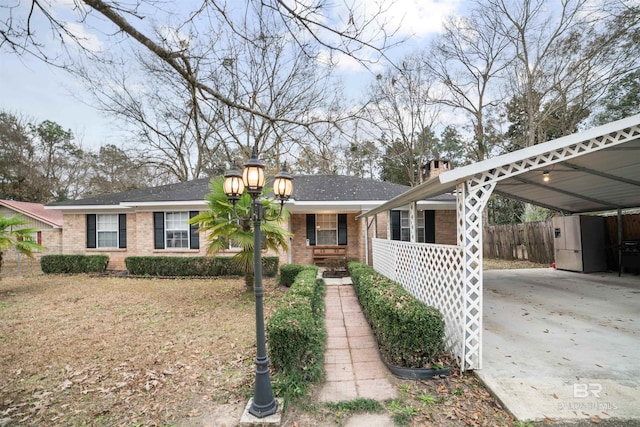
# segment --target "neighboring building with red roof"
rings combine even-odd
[[[0,200],[0,215],[7,217],[17,215],[30,223],[24,227],[38,230],[33,239],[46,248],[43,253],[52,254],[58,254],[62,252],[62,232],[63,220],[62,211],[53,209],[45,209],[43,204],[8,200]],[[7,251],[5,254],[5,259],[14,259],[17,254],[13,251]]]

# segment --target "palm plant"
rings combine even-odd
[[[44,249],[42,246],[33,241],[33,235],[38,231],[33,228],[23,228],[30,223],[16,215],[8,217],[0,216],[0,272],[1,272],[3,261],[3,255],[5,251],[12,248],[28,257],[33,258],[33,252]]]
[[[253,287],[254,253],[253,222],[251,216],[251,197],[245,193],[234,205],[228,200],[223,188],[224,181],[223,177],[212,178],[209,186],[212,192],[205,197],[209,209],[190,219],[190,224],[198,224],[200,232],[207,232],[207,254],[213,255],[229,248],[230,244],[241,249],[231,259],[245,274],[245,282],[248,288]],[[277,251],[279,249],[288,250],[288,239],[293,234],[281,227],[281,222],[287,219],[288,213],[285,209],[277,222],[266,222],[261,223],[262,237],[262,249]],[[271,200],[261,199],[266,218],[278,216],[280,209],[279,204]]]

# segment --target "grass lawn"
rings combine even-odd
[[[255,345],[254,295],[246,291],[242,278],[182,280],[138,279],[81,275],[42,275],[36,261],[22,262],[19,277],[16,264],[5,264],[0,281],[0,426],[8,425],[93,426],[236,426],[248,398],[253,394]],[[313,395],[322,385],[313,386],[311,395],[287,408],[282,426],[340,426],[354,413],[383,411],[392,415],[397,425],[480,426],[517,425],[473,375],[455,372],[452,376],[439,380],[417,381],[395,380],[401,398],[385,402],[342,402],[334,406],[315,403]],[[265,312],[268,317],[287,290],[276,285],[274,279],[265,279]]]
[[[221,407],[226,414],[242,409],[253,391],[255,347],[255,318],[253,293],[246,291],[243,279],[229,278],[198,280],[162,280],[103,277],[26,274],[21,277],[7,277],[14,266],[9,267],[0,281],[0,422],[9,417],[18,425],[202,425],[218,417],[211,411]],[[265,281],[265,310],[268,315],[285,290],[276,286],[272,278]]]

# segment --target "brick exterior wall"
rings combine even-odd
[[[207,256],[207,240],[205,232],[200,234],[200,250],[186,249],[154,249],[153,212],[139,212],[135,213],[129,212],[127,216],[127,248],[86,248],[86,214],[64,214],[64,232],[62,236],[62,254],[101,254],[108,255],[110,259],[108,270],[126,270],[125,258],[131,256]],[[288,262],[288,254],[283,251],[277,254],[270,252],[263,254],[267,256],[279,256],[281,264]],[[233,256],[237,251],[221,251],[216,256]]]
[[[306,239],[306,214],[292,214],[290,217],[290,228],[293,235],[291,246],[292,263],[304,265],[313,265],[313,246],[307,246]],[[364,260],[364,242],[362,238],[363,234],[361,226],[362,221],[356,221],[355,217],[361,213],[347,213],[347,257]]]
[[[455,210],[437,210],[435,213],[436,237],[436,243],[440,244],[457,245],[457,215]]]
[[[373,264],[373,255],[372,240],[376,235],[374,232],[375,223],[374,218],[368,216],[368,218],[360,220],[361,224],[361,236],[365,235],[364,234],[364,230],[367,226],[367,222],[371,224],[368,230],[367,235],[369,240],[368,253],[369,264]],[[388,213],[384,212],[376,215],[377,220],[377,238],[383,239],[387,239],[387,233]],[[365,251],[364,243],[363,241],[362,256],[361,261],[366,262]]]
[[[85,254],[86,250],[86,215],[82,214],[63,214],[63,236],[62,241],[63,249],[62,254]]]
[[[104,254],[110,257],[109,270],[125,270],[125,257],[132,256],[151,256],[155,255],[182,256],[206,256],[207,241],[205,233],[200,235],[200,250],[182,249],[154,249],[153,222],[153,212],[139,212],[135,213],[127,213],[127,249],[106,248],[86,248],[86,214],[64,214],[64,232],[61,237],[63,254]],[[291,263],[313,265],[312,251],[313,247],[306,244],[306,214],[291,214],[288,227],[293,235],[290,241]],[[366,249],[364,237],[367,220],[355,220],[359,213],[347,213],[347,257],[365,262],[366,258],[365,253]],[[436,244],[456,244],[456,211],[436,211]],[[388,213],[379,213],[377,217],[378,238],[387,238]],[[284,250],[277,253],[265,253],[264,256],[279,256],[281,265],[289,262],[289,253]],[[233,256],[235,252],[229,251],[216,254],[220,256]],[[372,224],[367,233],[371,240],[374,236]],[[369,239],[369,260],[372,261],[372,247]]]

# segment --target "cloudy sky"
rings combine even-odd
[[[72,131],[86,148],[96,148],[109,142],[120,146],[123,141],[123,136],[114,122],[91,106],[91,98],[69,73],[46,64],[32,57],[18,55],[3,47],[0,51],[0,109],[38,121],[51,120]],[[395,0],[389,11],[390,26],[395,28],[402,19],[400,36],[409,39],[403,50],[413,49],[422,45],[426,39],[439,31],[443,17],[453,14],[462,7],[461,1],[445,0]],[[369,76],[362,77],[363,69],[346,60],[341,63],[344,80],[366,82]],[[72,19],[71,9],[73,2],[69,0],[53,0],[54,12],[58,18],[63,20]],[[75,23],[72,29],[77,34],[83,34],[91,47],[99,47],[100,43],[90,28]],[[30,1],[22,0],[8,0],[12,3],[21,5],[11,13],[26,16]],[[42,20],[37,20],[33,24],[41,38],[50,33]],[[5,21],[8,17],[8,9],[3,7],[0,11],[0,20]],[[366,5],[369,0],[357,0]]]

